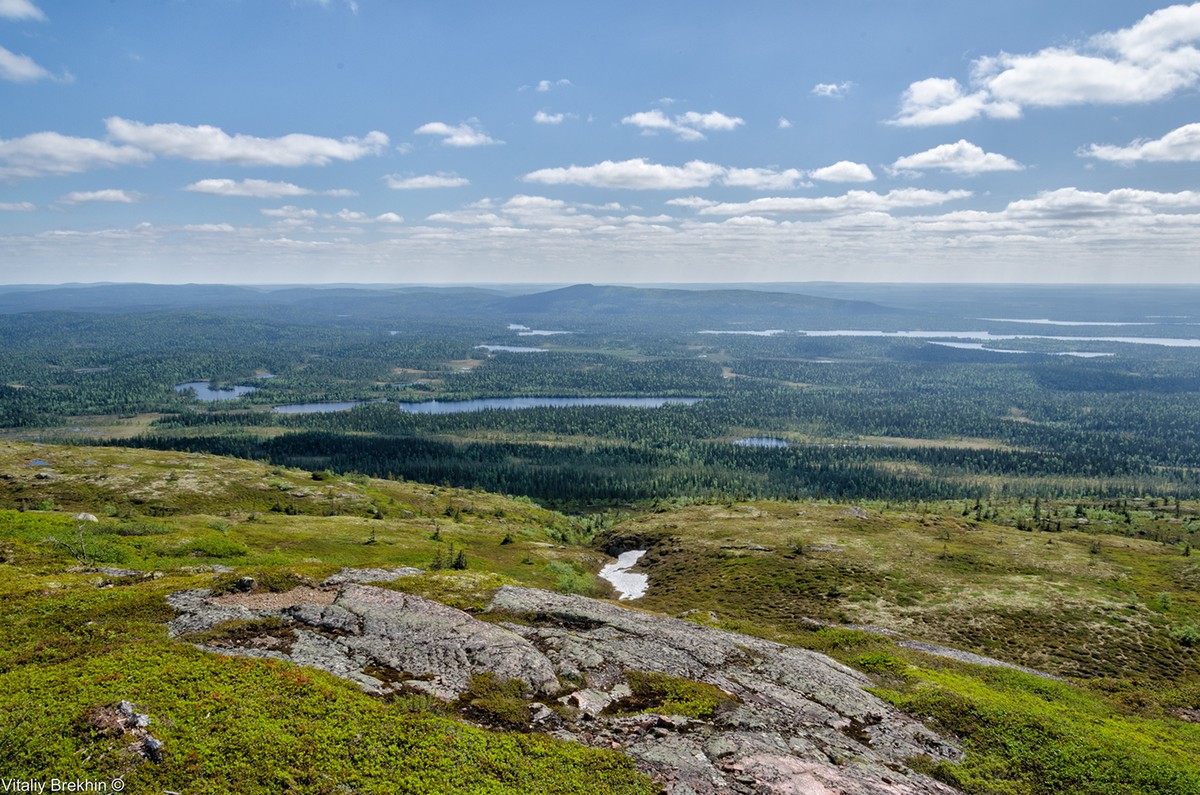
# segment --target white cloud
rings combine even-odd
[[[1087,156],[1128,165],[1144,161],[1177,162],[1200,162],[1200,123],[1192,123],[1178,128],[1155,140],[1139,139],[1124,147],[1094,144],[1078,153],[1082,156]]]
[[[867,191],[852,191],[840,196],[812,197],[773,197],[735,203],[722,203],[700,208],[699,215],[755,215],[766,214],[825,215],[870,212],[885,212],[896,209],[932,206],[972,196],[970,191],[934,191],[905,188],[883,194]]]
[[[146,162],[153,159],[153,155],[131,146],[118,146],[100,140],[67,136],[54,132],[40,132],[13,139],[0,139],[0,178],[31,177],[76,173],[99,167],[112,167]]]
[[[1127,188],[1113,190],[1106,193],[1083,191],[1073,187],[1039,193],[1035,198],[1015,201],[1008,205],[1005,212],[1012,217],[1033,217],[1065,220],[1099,216],[1121,216],[1128,215],[1149,216],[1156,212],[1193,209],[1200,209],[1200,191],[1186,191],[1168,193]]]
[[[465,123],[453,126],[440,122],[431,122],[423,125],[415,130],[415,134],[443,136],[442,144],[447,146],[460,147],[471,147],[502,143],[504,142],[492,138],[479,128],[477,120],[472,119]]]
[[[0,17],[19,20],[26,19],[41,21],[45,21],[47,16],[30,0],[0,0]]]
[[[788,119],[784,117],[780,117],[777,123],[777,129],[788,129],[793,126],[792,122]]]
[[[241,134],[229,135],[219,128],[207,125],[191,126],[176,124],[145,124],[111,116],[105,121],[110,137],[158,155],[179,157],[191,160],[247,166],[295,166],[326,165],[334,160],[353,161],[369,155],[379,155],[389,144],[388,136],[378,131],[372,131],[362,138],[348,137],[341,140],[295,133],[275,138],[265,138]]]
[[[318,218],[319,214],[315,209],[307,208],[300,208],[293,205],[288,205],[278,208],[263,208],[260,211],[264,216],[289,220],[308,220]]]
[[[184,225],[183,229],[188,232],[205,233],[231,233],[236,231],[236,228],[227,223],[209,223],[205,224],[192,224]]]
[[[758,190],[786,190],[808,185],[802,181],[805,175],[802,171],[793,168],[780,171],[762,168],[728,168],[722,180],[724,185],[732,187],[746,187]]]
[[[31,82],[43,79],[51,79],[55,76],[28,56],[16,54],[0,46],[0,78],[12,82]]]
[[[898,116],[889,123],[901,126],[928,126],[962,122],[984,115],[995,118],[1017,118],[1021,112],[1020,106],[1014,103],[994,101],[984,89],[967,94],[956,79],[931,78],[912,83],[902,97],[901,110]]]
[[[915,172],[923,170],[935,169],[965,175],[976,175],[987,172],[1023,170],[1024,166],[1018,162],[1007,157],[996,153],[987,153],[980,147],[964,139],[954,143],[943,144],[926,151],[899,158],[890,167],[891,173]]]
[[[547,124],[554,125],[561,124],[565,118],[565,114],[561,113],[555,113],[553,114],[538,110],[533,117],[533,121],[540,124]]]
[[[186,186],[184,190],[206,194],[235,197],[276,198],[292,196],[317,195],[340,196],[355,195],[354,192],[343,189],[327,191],[316,191],[298,186],[292,183],[268,181],[259,179],[247,179],[238,181],[230,179],[204,179]]]
[[[813,86],[811,93],[817,96],[833,98],[840,98],[844,96],[850,91],[854,84],[850,81],[844,81],[839,83],[819,83]]]
[[[572,85],[570,80],[564,78],[556,81],[546,80],[540,80],[535,89],[540,92],[548,92],[557,87],[564,87]]]
[[[13,212],[24,212],[33,211],[37,208],[33,203],[26,201],[21,202],[0,202],[0,211]]]
[[[903,126],[925,126],[960,122],[985,116],[1008,118],[1020,117],[1023,107],[1057,107],[1081,104],[1138,104],[1158,100],[1200,83],[1200,2],[1188,6],[1176,5],[1150,13],[1128,29],[1097,34],[1076,47],[1052,47],[1030,54],[1001,54],[977,59],[973,64],[969,93],[955,79],[933,78],[912,83],[903,96],[899,114],[890,123]]]
[[[664,203],[668,205],[697,209],[714,205],[716,202],[696,196],[689,196],[668,200]]]
[[[850,182],[869,182],[875,180],[875,176],[868,165],[847,161],[840,161],[834,164],[814,170],[809,173],[810,177],[823,181],[843,183]]]
[[[404,222],[404,218],[401,216],[393,212],[387,212],[376,216],[374,220],[381,223],[399,224]]]
[[[92,202],[135,203],[141,200],[142,195],[136,192],[119,189],[106,189],[94,191],[78,191],[69,193],[58,199],[57,204],[74,204]]]
[[[641,128],[644,134],[652,135],[659,131],[675,133],[682,140],[705,140],[702,130],[717,131],[729,131],[745,124],[744,118],[729,116],[718,111],[703,113],[691,111],[669,118],[663,111],[657,109],[632,114],[623,118],[621,123]]]
[[[388,175],[384,177],[389,188],[403,190],[462,187],[470,184],[469,179],[450,173],[442,173],[435,174],[401,177],[397,175]]]
[[[643,157],[617,162],[607,160],[591,166],[576,166],[542,169],[526,174],[523,181],[555,185],[568,184],[627,189],[682,189],[708,186],[716,179],[724,175],[726,170],[720,166],[702,161],[691,161],[680,167],[649,163]]]

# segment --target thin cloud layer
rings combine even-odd
[[[661,131],[676,134],[681,140],[696,141],[705,139],[704,131],[729,131],[746,124],[743,118],[729,116],[718,111],[703,113],[692,111],[670,117],[660,109],[631,114],[623,118],[621,123],[640,128],[644,134],[651,135]]]
[[[415,134],[441,136],[443,146],[466,148],[504,143],[489,136],[478,126],[478,121],[471,120],[466,123],[454,126],[441,122],[431,122],[423,125],[415,130]]]
[[[56,203],[61,204],[77,204],[91,202],[107,202],[131,204],[140,201],[142,197],[138,192],[119,189],[106,189],[94,191],[78,191],[69,193],[58,199]]]
[[[1200,123],[1192,123],[1178,128],[1155,140],[1139,139],[1126,146],[1104,145],[1094,144],[1081,151],[1081,155],[1107,161],[1128,165],[1140,162],[1200,162]]]
[[[62,175],[82,172],[101,167],[113,167],[144,163],[154,159],[151,154],[132,146],[121,146],[94,139],[68,136],[55,132],[38,132],[19,138],[0,140],[0,178],[32,178],[50,175]]]
[[[886,212],[890,210],[934,206],[971,196],[972,192],[963,190],[939,191],[906,188],[890,191],[885,194],[867,191],[852,191],[840,196],[812,197],[775,197],[756,199],[748,202],[720,203],[698,209],[700,215],[822,215],[869,212]]]
[[[1077,47],[1050,47],[1031,54],[1002,53],[977,59],[972,66],[969,91],[954,78],[930,78],[912,83],[902,96],[900,112],[889,123],[901,126],[928,126],[961,122],[983,117],[1016,119],[1027,107],[1059,107],[1084,104],[1140,104],[1161,100],[1200,82],[1200,3],[1188,6],[1176,5],[1153,12],[1129,28],[1095,35]]]
[[[30,0],[0,0],[0,18],[16,20],[25,20],[46,21],[46,15]]]
[[[53,74],[38,64],[30,57],[14,53],[0,45],[0,78],[9,82],[24,83],[53,78]]]
[[[433,174],[401,177],[397,175],[386,175],[385,180],[387,187],[398,190],[411,190],[441,188],[453,188],[466,186],[470,184],[470,179],[450,173]]]
[[[208,125],[190,126],[178,124],[145,124],[113,116],[104,121],[111,138],[157,155],[243,166],[324,166],[335,160],[350,161],[381,153],[389,143],[388,135],[378,131],[372,131],[362,138],[348,137],[340,140],[296,133],[274,138],[265,138],[240,134],[230,135],[217,127]]]
[[[523,181],[551,185],[571,185],[642,190],[688,189],[707,186],[725,173],[725,169],[717,165],[697,160],[688,162],[683,166],[670,166],[647,162],[643,157],[617,162],[607,160],[591,166],[575,166],[540,169],[525,175]]]
[[[186,186],[183,190],[205,194],[232,197],[275,198],[312,195],[345,196],[355,195],[353,191],[342,189],[326,191],[317,191],[301,187],[291,183],[252,179],[237,180],[214,178],[201,180]]]

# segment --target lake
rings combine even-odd
[[[378,401],[346,401],[342,402],[323,402],[283,405],[274,407],[273,411],[277,413],[288,414],[328,413],[344,411],[369,402],[380,402]]]
[[[446,414],[493,410],[510,410],[549,407],[608,406],[644,408],[657,408],[667,405],[691,405],[699,402],[700,398],[648,397],[515,397],[511,398],[491,398],[455,401],[428,401],[396,404],[402,411],[419,414]]]
[[[475,346],[476,349],[482,349],[491,352],[529,353],[540,352],[548,352],[548,349],[535,347],[512,346],[506,345],[496,345],[485,344]]]
[[[1030,339],[1076,342],[1100,342],[1151,345],[1170,347],[1200,347],[1200,339],[1184,338],[1095,336],[1065,336],[1026,334],[995,334],[985,331],[886,331],[841,329],[843,330],[800,330],[801,334],[812,337],[856,337],[905,338],[931,340],[944,339],[961,339],[987,341],[1008,341]]]
[[[193,390],[198,400],[210,402],[235,399],[256,391],[259,387],[249,386],[234,386],[228,389],[220,389],[214,390],[210,388],[210,383],[205,381],[199,381],[179,384],[173,387],[176,392],[183,393]]]
[[[759,448],[785,448],[789,447],[789,443],[785,440],[771,437],[747,437],[735,441],[734,444],[741,446]]]

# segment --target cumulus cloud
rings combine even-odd
[[[572,81],[564,78],[554,81],[542,79],[540,80],[535,89],[539,92],[548,92],[555,88],[570,86]]]
[[[326,165],[334,160],[353,161],[366,156],[380,154],[389,145],[388,135],[378,131],[372,131],[362,138],[350,137],[335,139],[295,133],[275,138],[266,138],[240,134],[230,135],[217,127],[207,125],[191,126],[179,124],[146,124],[111,116],[105,122],[110,138],[158,155],[178,157],[191,160],[246,166],[295,166]]]
[[[840,98],[846,95],[850,91],[854,84],[850,81],[844,81],[839,83],[817,83],[812,89],[811,93],[817,96],[832,98]]]
[[[623,118],[622,123],[640,128],[644,134],[652,135],[660,131],[674,133],[682,140],[705,140],[704,131],[729,131],[745,124],[744,118],[729,116],[718,111],[703,113],[691,111],[671,117],[660,110],[656,109],[632,114]]]
[[[0,178],[28,178],[49,175],[58,175],[82,172],[99,167],[112,167],[146,162],[154,158],[151,154],[131,146],[120,146],[95,139],[66,136],[55,132],[40,132],[13,139],[0,139]]]
[[[565,118],[565,114],[561,113],[555,113],[553,114],[538,110],[533,117],[533,121],[540,124],[547,124],[554,125],[561,124]]]
[[[988,172],[1021,170],[1025,167],[1018,162],[1000,154],[986,152],[980,147],[964,139],[954,143],[944,144],[923,152],[899,158],[889,167],[892,173],[913,173],[925,170],[941,170],[969,176]]]
[[[45,14],[30,0],[0,0],[0,17],[9,19],[22,20],[27,19],[41,21],[47,20]]]
[[[93,202],[135,203],[141,200],[142,195],[136,192],[119,189],[106,189],[94,191],[78,191],[69,193],[58,199],[57,204],[73,204]]]
[[[875,180],[875,176],[867,165],[848,161],[840,161],[834,164],[814,170],[809,173],[810,177],[823,181],[844,183],[849,182],[869,182]]]
[[[697,160],[688,162],[683,166],[670,166],[647,162],[643,157],[617,162],[607,160],[591,166],[574,166],[542,169],[526,174],[523,181],[555,185],[567,184],[626,189],[681,189],[705,187],[724,174],[726,170],[721,166]]]
[[[788,129],[793,126],[792,122],[788,119],[784,117],[779,117],[777,124],[777,129]]]
[[[1078,153],[1082,156],[1086,156],[1127,165],[1144,161],[1175,162],[1200,162],[1200,123],[1192,123],[1178,128],[1155,140],[1139,139],[1126,146],[1104,145],[1094,144]]]
[[[356,195],[351,191],[341,189],[326,191],[316,191],[285,182],[278,182],[256,179],[235,180],[229,179],[204,179],[186,186],[183,190],[213,195],[236,197],[269,198],[278,198],[292,196],[317,195],[338,196]]]
[[[423,125],[415,130],[415,134],[442,136],[442,144],[446,146],[461,147],[471,147],[503,143],[504,142],[492,138],[479,128],[477,120],[472,119],[465,123],[454,126],[441,122],[431,122]]]
[[[867,191],[852,191],[840,196],[812,197],[773,197],[752,200],[748,202],[721,203],[701,208],[698,214],[735,216],[748,215],[826,215],[868,212],[885,212],[895,209],[913,208],[939,205],[949,201],[967,198],[973,194],[969,191],[937,191],[905,188],[883,194]]]
[[[462,187],[470,184],[469,179],[450,173],[440,173],[434,174],[402,177],[398,175],[385,175],[385,181],[389,188],[401,190]]]
[[[786,190],[809,185],[803,182],[806,173],[797,169],[776,170],[763,168],[728,168],[721,181],[724,185],[732,187],[744,187],[760,190]]]
[[[953,78],[932,78],[912,83],[902,97],[900,113],[889,123],[902,126],[926,126],[960,122],[985,116],[1008,119],[1020,116],[1024,107],[1056,107],[1081,104],[1134,104],[1155,101],[1196,85],[1200,78],[1200,2],[1189,6],[1177,5],[1155,11],[1128,28],[1095,35],[1077,46],[1047,48],[1031,54],[1002,53],[977,59],[972,66],[969,91]]]
[[[21,202],[0,202],[0,211],[11,212],[26,212],[33,211],[37,208],[33,203],[26,201]]]
[[[956,123],[984,116],[996,118],[1015,118],[1021,115],[1020,105],[1006,101],[996,101],[985,89],[967,93],[956,79],[930,78],[911,84],[902,97],[900,114],[888,123],[903,126],[927,126]]]

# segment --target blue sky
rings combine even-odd
[[[520,282],[909,281],[1200,282],[1200,5],[1100,1],[870,2],[385,2],[381,0],[0,0],[0,282]]]

